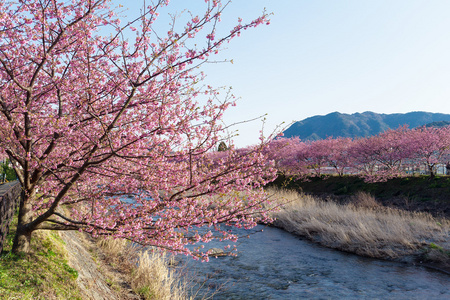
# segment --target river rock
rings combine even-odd
[[[209,256],[219,257],[220,256],[226,256],[227,254],[223,249],[217,248],[212,248],[207,252],[209,252]]]

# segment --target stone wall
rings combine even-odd
[[[10,224],[16,210],[20,203],[20,197],[22,189],[20,184],[17,180],[12,182],[6,183],[0,186],[0,254],[3,249],[3,246],[6,240],[6,237],[8,233]]]

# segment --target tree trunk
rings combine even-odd
[[[31,231],[21,230],[20,231],[18,226],[18,229],[14,238],[13,246],[12,248],[12,252],[16,254],[22,252],[27,253],[31,252]]]
[[[435,176],[434,170],[432,169],[434,169],[433,166],[429,165],[428,168],[429,168],[430,178],[434,178]]]
[[[30,241],[31,243],[31,236],[34,228],[30,228],[29,224],[32,220],[32,207],[29,200],[29,197],[25,196],[23,192],[21,199],[19,211],[18,222],[16,234],[14,238],[12,250],[13,253],[17,253],[22,252],[29,253],[31,250]]]

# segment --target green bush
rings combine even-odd
[[[11,167],[10,163],[11,162],[7,159],[0,163],[0,180],[6,179],[4,180],[9,181],[13,181],[17,179],[17,177],[14,169]]]

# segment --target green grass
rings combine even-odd
[[[446,256],[450,258],[450,251],[443,248],[443,247],[436,244],[432,242],[432,243],[429,244],[429,248],[432,249],[437,250],[442,253],[446,255]]]
[[[66,253],[63,240],[56,233],[42,232],[34,232],[32,240],[32,253],[16,255],[10,252],[17,222],[17,214],[11,223],[11,228],[4,251],[0,256],[0,299],[82,299],[75,280],[78,276],[78,272],[67,264]]]

